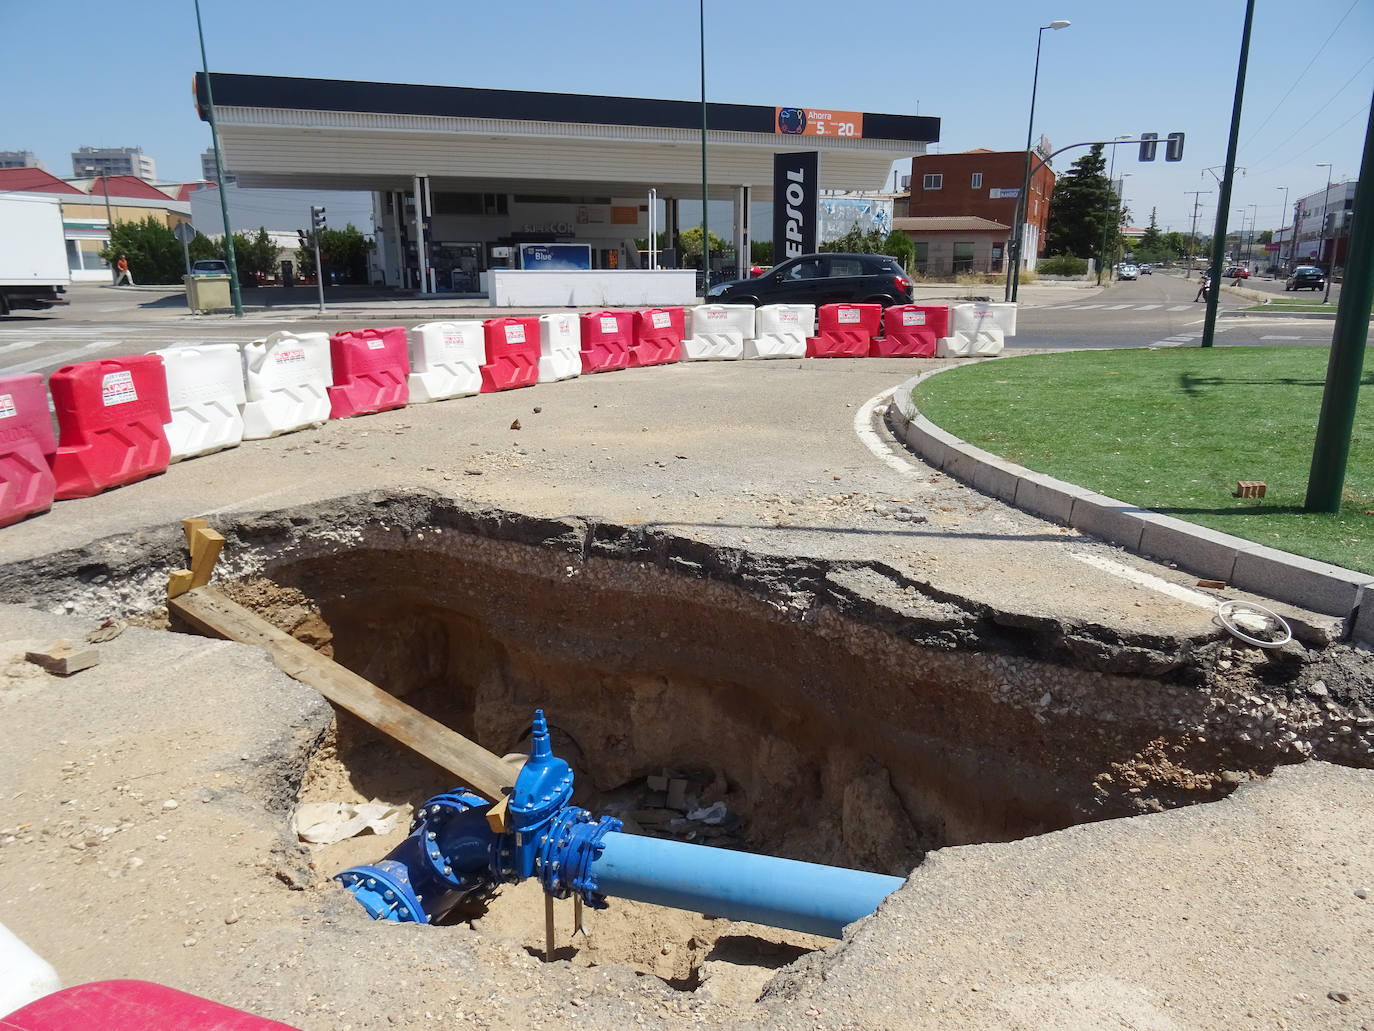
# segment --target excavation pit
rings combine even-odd
[[[1114,639],[1096,629],[1014,625],[927,592],[888,569],[759,555],[692,542],[640,527],[613,527],[462,511],[425,499],[373,499],[377,512],[276,513],[230,527],[231,546],[254,575],[225,584],[225,591],[303,641],[496,754],[523,751],[533,710],[549,713],[557,751],[575,765],[579,806],[630,818],[636,831],[905,876],[931,848],[1023,838],[1076,824],[1214,800],[1278,764],[1312,755],[1358,765],[1367,738],[1332,727],[1364,703],[1318,661],[1299,666],[1222,639],[1178,642]],[[593,938],[570,941],[570,904],[559,909],[559,957],[585,964],[618,962],[682,988],[695,988],[717,955],[765,972],[824,941],[619,901],[611,914],[589,914]],[[302,800],[418,802],[453,785],[453,776],[409,755],[356,719],[340,712],[333,739],[316,755],[301,792]],[[471,926],[543,953],[542,904],[535,886],[504,891]],[[322,874],[377,860],[403,835],[389,841],[366,836],[328,847],[315,860]],[[723,802],[729,826],[692,821],[657,797],[652,777],[685,781],[698,808]],[[1282,713],[1272,701],[1275,682],[1283,685]]]

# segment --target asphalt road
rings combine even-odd
[[[199,317],[187,313],[178,288],[120,289],[83,285],[70,290],[71,305],[50,311],[18,314],[0,321],[0,375],[33,372],[47,374],[64,364],[104,357],[149,351],[180,343],[250,340],[281,329],[329,332],[366,325],[411,325],[442,318],[490,318],[494,309],[481,305],[459,310],[415,307],[404,301],[367,304],[365,308],[335,308],[322,318],[309,308],[251,312],[242,320],[223,315]],[[1196,282],[1173,274],[1157,274],[1099,290],[1065,290],[1062,302],[1051,300],[1023,307],[1018,320],[1018,335],[1007,341],[1008,350],[1054,350],[1194,345],[1201,339],[1205,305],[1194,301]],[[1232,318],[1219,320],[1217,345],[1329,345],[1332,322],[1314,319]],[[1251,307],[1252,300],[1224,291],[1222,311]]]

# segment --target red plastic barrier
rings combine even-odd
[[[631,349],[634,338],[634,314],[628,311],[601,311],[590,313],[584,313],[581,317],[581,357],[583,374],[626,369],[631,363]]]
[[[881,304],[831,304],[821,306],[818,311],[818,333],[807,340],[807,357],[868,357],[872,339],[878,334],[883,310]]]
[[[641,367],[679,362],[681,358],[681,346],[685,331],[685,316],[682,308],[653,308],[634,312],[634,337],[631,349],[631,367]]]
[[[151,1029],[185,1031],[297,1031],[293,1027],[154,983],[134,980],[111,980],[84,984],[52,993],[0,1018],[0,1030],[11,1031],[147,1031]]]
[[[873,340],[869,354],[876,357],[931,357],[935,356],[937,340],[948,335],[949,311],[947,306],[901,305],[885,309],[883,321],[884,335]]]
[[[54,499],[55,481],[50,465],[56,446],[48,408],[48,396],[38,373],[0,377],[0,527],[7,526],[33,514],[48,511]]]
[[[60,439],[51,465],[56,480],[55,497],[59,500],[91,496],[109,488],[127,484],[167,470],[171,449],[162,426],[172,420],[162,357],[155,355],[140,355],[80,363],[63,367],[50,374],[49,387],[56,410]]]
[[[537,382],[540,351],[539,319],[535,317],[507,317],[485,320],[484,325],[486,363],[481,368],[481,392],[493,392],[507,389],[530,386]]]
[[[408,379],[410,368],[406,331],[402,326],[382,329],[369,328],[336,333],[330,337],[330,346],[333,384],[327,388],[331,409],[329,418],[336,419],[369,414],[404,407],[409,399]]]

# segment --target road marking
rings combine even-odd
[[[1263,341],[1266,340],[1284,340],[1286,341],[1301,340],[1305,338],[1300,336],[1276,335],[1266,335],[1259,338]]]
[[[1119,304],[1121,305],[1109,306],[1104,309],[1106,311],[1117,311],[1134,307],[1130,304]]]
[[[1189,310],[1190,305],[1176,305],[1168,308],[1167,311],[1172,312],[1177,312],[1182,311]]]
[[[20,340],[13,343],[0,346],[0,353],[6,354],[36,346],[45,342],[43,339],[33,339],[31,340]]]
[[[1075,310],[1090,310],[1103,307],[1103,305],[1099,304],[1091,304],[1087,305],[1077,306]]]
[[[7,374],[18,374],[33,371],[48,366],[61,366],[69,363],[70,359],[78,359],[89,352],[122,344],[120,340],[97,340],[75,349],[59,352],[12,366],[0,370]]]
[[[1219,603],[1217,599],[1124,564],[1092,554],[1069,550],[1069,556],[1089,566],[1152,589],[1180,601],[1205,609],[1215,611]]]
[[[1141,311],[1147,311],[1154,310],[1161,307],[1161,305],[1153,304],[1138,307],[1136,310]]]
[[[865,402],[856,413],[853,422],[854,431],[861,442],[879,459],[905,477],[917,477],[921,474],[909,461],[904,459],[894,452],[872,427],[875,412],[878,406],[891,398],[893,391],[889,389]]]

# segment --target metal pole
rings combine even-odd
[[[1305,507],[1310,511],[1335,512],[1339,509],[1368,335],[1369,313],[1374,300],[1374,105],[1372,101],[1367,127],[1361,169],[1356,191],[1345,278],[1337,312],[1321,410],[1318,423]]]
[[[1287,207],[1288,189],[1286,185],[1282,188],[1284,192],[1284,198],[1282,210],[1281,222],[1287,219],[1288,211]],[[1279,249],[1275,252],[1277,256],[1275,264],[1277,264],[1282,271],[1284,263],[1281,243]],[[1290,258],[1291,260],[1292,245],[1295,241],[1296,223],[1295,219],[1292,233],[1290,235]],[[1280,230],[1283,228],[1281,223]]]
[[[1220,193],[1211,264],[1212,289],[1208,296],[1201,347],[1213,347],[1225,244],[1225,239],[1234,174],[1246,71],[1254,12],[1254,0],[1247,0],[1236,82],[1224,179],[1220,179]]]
[[[1189,241],[1188,265],[1184,279],[1190,279],[1194,264],[1194,253],[1196,249],[1196,227],[1200,204],[1200,196],[1211,191],[1185,191],[1185,195],[1193,195],[1195,199]]]
[[[107,215],[107,232],[110,236],[109,245],[113,250],[113,242],[112,235],[113,223],[108,188],[108,175],[102,175],[101,177],[104,194],[104,199]],[[115,263],[112,261],[110,266],[112,277],[112,282],[117,282],[117,273]]]
[[[207,98],[207,115],[211,130],[224,228],[227,264],[229,269],[231,297],[235,318],[244,315],[231,228],[227,208],[227,188],[223,171],[223,164],[214,110],[213,94],[204,41],[199,2],[195,0],[195,8]]]
[[[325,306],[323,286],[324,272],[321,261],[320,244],[319,240],[320,230],[313,226],[311,230],[315,256],[317,286],[319,299],[319,314],[325,313]]]
[[[1114,176],[1114,161],[1117,142],[1112,142],[1111,147],[1111,157],[1109,167],[1109,208],[1104,223],[1101,251],[1103,260],[1105,258],[1108,238],[1111,209],[1110,198],[1115,193]],[[1102,264],[1099,261],[1098,276],[1098,282],[1101,282]],[[1120,209],[1119,205],[1121,197],[1117,196],[1117,203],[1118,219]]]
[[[1328,170],[1328,178],[1324,195],[1322,219],[1319,234],[1319,258],[1325,256],[1326,244],[1326,222],[1331,184],[1332,164],[1326,163]],[[1334,268],[1334,234],[1333,236],[1332,254],[1326,259],[1324,304],[1329,302],[1331,281]]]
[[[1035,104],[1038,87],[1038,69],[1044,32],[1049,26],[1039,28],[1037,39],[1037,46],[1027,134],[1023,180],[1018,197],[1016,223],[1014,227],[1014,248],[1010,295],[1007,299],[1013,302],[1017,300],[1019,284],[1019,271],[1024,241],[1025,218],[1028,211],[1028,195],[1031,172],[1031,150]]]
[[[710,250],[707,208],[708,204],[707,151],[707,123],[704,26],[704,0],[699,0],[700,42],[701,82],[701,106],[702,124],[701,141],[702,163],[702,226],[704,293],[710,293]]]

